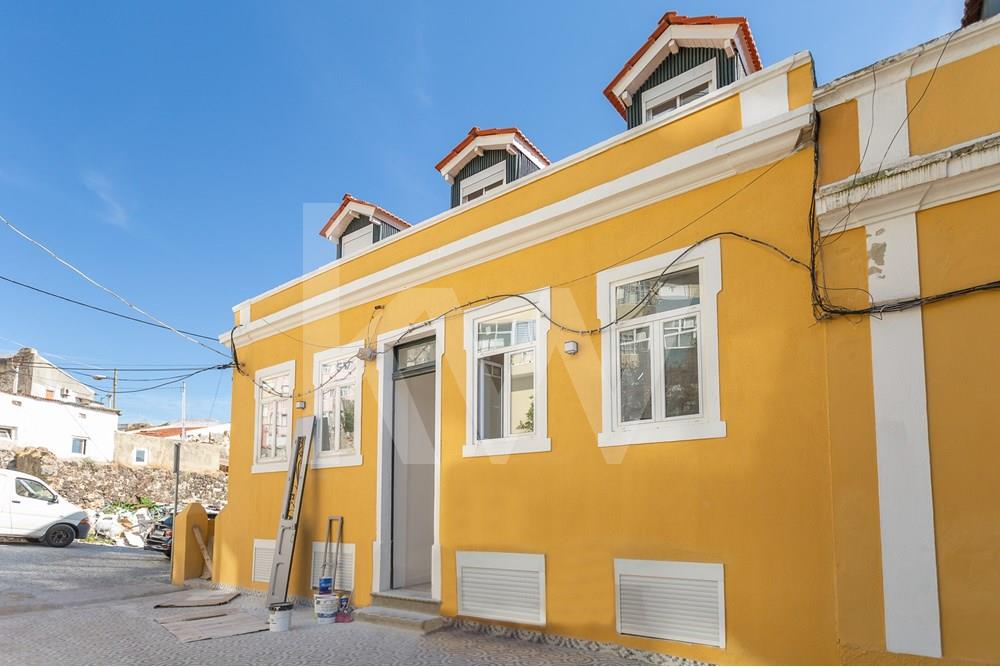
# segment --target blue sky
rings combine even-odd
[[[464,2],[364,3],[330,2],[0,3],[0,213],[98,279],[175,326],[213,335],[229,329],[233,304],[331,260],[335,248],[316,234],[345,191],[376,202],[414,223],[447,207],[448,188],[432,166],[473,126],[519,126],[554,161],[625,129],[600,92],[668,8],[687,14],[746,15],[766,66],[802,49],[813,52],[820,84],[957,27],[962,2],[797,2],[512,2],[499,6]],[[0,283],[0,352],[32,345],[56,363],[79,366],[212,365],[220,358],[169,333],[124,322]],[[5,229],[0,228],[0,274],[111,309],[124,308]],[[189,417],[229,419],[229,373],[212,371],[189,381]],[[175,419],[179,411],[179,390],[170,388],[121,396],[122,421]],[[149,382],[122,382],[121,389],[148,386]],[[147,378],[158,374],[135,372],[124,377]]]

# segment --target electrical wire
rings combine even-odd
[[[16,280],[2,275],[0,275],[0,280],[4,281],[11,284],[67,302],[109,315],[141,324],[158,328],[170,330],[170,327],[120,313],[80,301],[40,288]],[[200,334],[188,331],[182,329],[178,329],[179,332],[194,337],[208,340],[217,341],[215,337]]]
[[[176,384],[205,372],[213,370],[223,370],[233,367],[229,364],[222,364],[214,366],[206,367],[171,380],[151,386],[128,390],[120,390],[114,393],[121,395],[122,394],[132,394],[159,389],[165,387]],[[107,388],[93,385],[80,381],[80,383],[89,388],[102,393],[107,392]]]
[[[206,344],[168,324],[129,301],[113,290],[103,285],[38,241],[19,229],[0,214],[0,221],[19,236],[37,247],[61,264],[75,273],[94,286],[117,299],[130,308],[141,314],[184,339],[229,360],[230,355]]]

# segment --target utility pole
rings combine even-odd
[[[175,443],[174,452],[174,466],[175,482],[174,505],[174,521],[178,513],[179,497],[180,458],[181,450],[181,446],[186,437],[186,382],[181,382],[181,424],[180,441]]]
[[[118,369],[113,370],[112,384],[111,409],[117,409],[117,397],[118,375]]]

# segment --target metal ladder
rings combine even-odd
[[[294,548],[299,519],[301,502],[317,419],[313,416],[305,416],[296,420],[295,429],[285,489],[285,498],[279,521],[267,597],[266,604],[286,602]]]

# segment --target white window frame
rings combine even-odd
[[[694,248],[670,268],[669,274],[695,267],[699,268],[700,304],[696,308],[699,319],[699,369],[700,415],[673,417],[662,421],[619,424],[617,324],[613,324],[615,308],[615,288],[620,285],[658,275],[673,261],[688,250],[680,249],[600,272],[597,276],[597,305],[601,324],[609,328],[601,335],[602,357],[601,382],[602,408],[602,429],[598,436],[598,445],[602,447],[669,442],[726,437],[726,423],[721,419],[718,344],[717,296],[722,287],[721,266],[721,244],[719,239],[713,239]],[[683,307],[665,316],[669,320],[693,309]],[[632,320],[623,323],[623,328],[632,328]],[[652,344],[662,345],[662,341],[650,339]]]
[[[89,443],[88,437],[75,435],[71,437],[71,445],[70,454],[73,456],[87,456],[87,446]],[[73,441],[80,440],[82,443],[82,452],[73,452]]]
[[[10,437],[0,437],[0,440],[6,440],[10,442],[17,441],[17,427],[12,426],[0,425],[0,430],[6,431],[10,433]]]
[[[339,240],[341,258],[351,257],[359,253],[374,244],[374,224],[369,224],[348,234],[344,234]],[[360,244],[359,241],[365,241]]]
[[[464,316],[467,385],[466,396],[466,411],[467,433],[466,443],[463,447],[463,457],[475,457],[551,451],[551,441],[548,435],[547,406],[547,364],[549,352],[548,339],[549,321],[523,299],[512,297],[494,303],[468,310]],[[536,314],[535,363],[534,433],[492,439],[477,439],[478,408],[476,331],[478,322],[522,311]],[[547,287],[524,295],[529,300],[544,312],[551,314],[550,291]]]
[[[261,369],[256,371],[254,392],[255,402],[255,413],[252,436],[252,463],[251,474],[279,472],[287,472],[288,466],[287,455],[294,437],[294,425],[295,421],[293,399],[290,397],[286,399],[289,403],[289,442],[285,458],[280,460],[269,460],[262,463],[259,459],[259,441],[262,412],[262,396],[265,391],[261,388],[264,379],[275,375],[288,374],[291,379],[290,384],[293,395],[296,384],[295,365],[295,360],[285,362]]]
[[[356,358],[356,351],[365,345],[361,340],[315,353],[313,359],[313,387],[315,388],[313,400],[313,413],[322,429],[322,392],[329,387],[322,386],[322,367],[332,362],[347,361],[353,359],[355,363],[355,376],[348,380],[331,382],[329,386],[338,387],[353,383],[355,394],[355,405],[354,428],[355,445],[353,453],[337,451],[321,452],[321,440],[314,443],[313,468],[361,466],[363,462],[362,451],[362,380],[366,364],[361,360]]]
[[[133,463],[139,465],[144,465],[148,464],[149,460],[149,450],[146,448],[138,448],[133,451],[132,455]],[[141,461],[138,460],[137,456],[139,452],[143,452],[144,456],[143,460]]]
[[[460,204],[464,204],[468,202],[468,195],[484,188],[488,185],[492,185],[499,177],[500,183],[495,189],[498,189],[506,184],[506,171],[507,161],[506,158],[499,163],[467,177],[461,180],[460,185]],[[473,201],[485,198],[492,190],[484,191],[482,195]]]
[[[716,57],[711,60],[696,66],[642,93],[642,123],[658,121],[682,109],[684,105],[679,106],[670,111],[664,112],[653,118],[647,118],[649,110],[665,101],[683,94],[707,82],[709,83],[708,94],[717,89]]]

